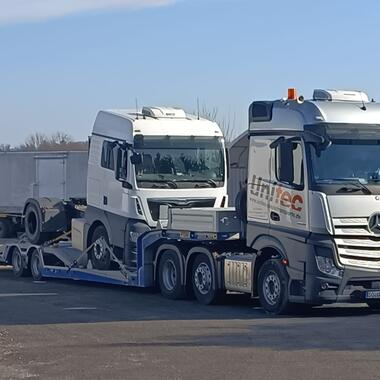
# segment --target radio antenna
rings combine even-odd
[[[139,99],[135,98],[136,113],[136,118],[138,121],[139,117],[138,104],[138,100]]]
[[[200,120],[200,107],[199,98],[197,98],[197,110],[198,120]]]
[[[362,101],[362,105],[361,109],[364,111],[368,110],[367,109],[365,105],[365,102],[364,101],[362,92],[360,92],[361,99]]]

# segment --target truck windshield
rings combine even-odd
[[[135,166],[137,182],[140,188],[198,188],[223,187],[225,178],[225,165],[224,152],[222,138],[218,137],[191,137],[169,136],[144,136],[144,139],[135,139],[135,150],[142,155],[142,164]]]
[[[343,138],[335,139],[333,138],[329,147],[324,150],[318,151],[316,147],[312,145],[309,146],[310,159],[312,166],[312,183],[319,185],[335,185],[335,192],[341,192],[364,193],[368,194],[372,192],[379,193],[380,181],[380,140],[374,139],[367,139],[363,140],[357,139]]]

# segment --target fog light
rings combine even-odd
[[[328,275],[341,278],[343,276],[343,272],[336,267],[333,260],[331,258],[320,256],[316,256],[316,260],[319,271],[327,275]]]
[[[324,282],[321,284],[321,289],[324,290],[330,289],[329,288],[329,284]]]

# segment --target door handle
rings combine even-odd
[[[108,205],[108,197],[107,196],[103,196],[103,203],[104,205]]]
[[[276,221],[280,221],[280,216],[279,214],[275,212],[271,212],[270,215],[271,220]]]

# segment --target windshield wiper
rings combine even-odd
[[[358,180],[344,179],[332,179],[332,181],[343,181],[348,183],[346,184],[351,186],[352,187],[346,186],[341,188],[336,191],[338,192],[342,191],[346,192],[358,190],[362,190],[363,193],[368,195],[372,194],[371,190],[365,185]]]
[[[165,179],[161,180],[155,179],[157,180],[149,179],[138,179],[139,182],[157,183],[160,184],[166,184],[172,187],[173,188],[178,188],[178,185],[174,182],[176,181],[171,180],[167,180]]]
[[[217,186],[217,182],[215,180],[211,179],[182,179],[180,180],[174,180],[174,182],[185,182],[202,183],[206,183],[210,185],[211,187],[216,188]]]

